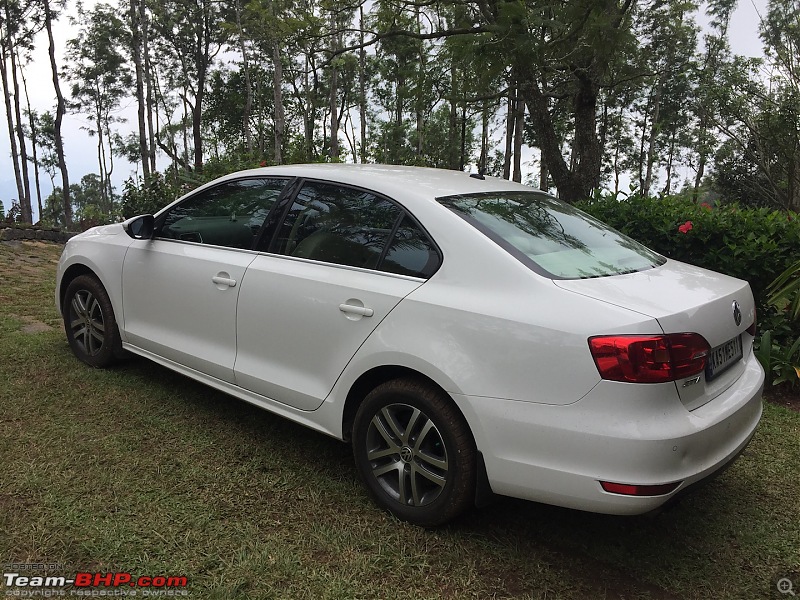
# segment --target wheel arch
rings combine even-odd
[[[394,379],[410,379],[420,381],[436,389],[449,398],[451,402],[468,424],[466,417],[447,391],[432,378],[412,368],[399,365],[383,365],[369,369],[360,376],[356,380],[351,386],[347,394],[342,415],[342,437],[344,441],[350,441],[354,419],[357,411],[364,398],[374,389],[381,384]]]
[[[60,284],[58,297],[59,299],[59,312],[63,312],[64,301],[67,288],[73,280],[82,275],[89,275],[95,278],[107,289],[107,288],[95,271],[88,266],[82,263],[76,263],[69,266],[65,271],[61,279]]]

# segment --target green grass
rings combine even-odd
[[[186,575],[193,598],[244,598],[577,598],[780,598],[773,582],[788,573],[800,588],[800,414],[767,403],[760,428],[748,450],[727,472],[671,510],[655,517],[623,518],[589,514],[504,498],[447,528],[429,531],[403,524],[376,508],[360,486],[348,447],[137,358],[106,371],[89,369],[71,356],[52,302],[55,264],[60,246],[26,243],[0,246],[0,562],[58,562],[69,571],[128,571],[138,575]]]

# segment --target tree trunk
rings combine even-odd
[[[137,110],[139,145],[139,156],[142,166],[142,173],[145,181],[150,180],[150,168],[146,126],[146,110],[144,94],[144,72],[142,54],[142,23],[140,17],[140,6],[144,6],[144,0],[131,0],[130,9],[132,55],[134,63],[135,71]]]
[[[330,88],[329,93],[330,127],[330,134],[329,155],[332,161],[338,161],[340,152],[338,136],[339,130],[338,93],[338,71],[335,57],[330,63]],[[333,57],[338,49],[338,34],[334,33],[336,30],[335,12],[331,11],[330,18],[330,25],[332,33],[331,38],[331,51]]]
[[[539,189],[545,191],[549,191],[549,173],[546,161],[543,156],[540,156],[540,168]]]
[[[666,181],[664,189],[662,191],[662,195],[668,195],[671,193],[671,189],[673,166],[677,141],[674,130],[670,138],[670,142],[669,151],[666,164]]]
[[[416,133],[417,141],[416,148],[418,161],[423,156],[424,138],[424,99],[426,64],[425,46],[422,40],[419,40],[418,49],[417,92],[415,101],[416,125]],[[422,33],[421,14],[419,6],[415,6],[415,14],[418,35]]]
[[[104,142],[105,136],[100,108],[96,106],[95,123],[97,130],[97,155],[99,174],[102,204],[104,210],[109,204],[106,167],[105,146]]]
[[[26,79],[23,71],[21,71],[22,82],[26,100],[26,104],[29,122],[32,150],[32,154],[34,169],[34,178],[37,200],[37,204],[39,220],[42,220],[43,211],[38,153],[38,134],[35,117],[35,114],[31,108]]]
[[[525,101],[537,134],[540,149],[561,199],[570,203],[586,197],[590,192],[583,187],[580,176],[571,172],[561,152],[561,143],[555,129],[553,120],[549,111],[547,99],[541,91],[531,73],[526,72],[520,82],[519,91]],[[576,129],[579,122],[583,125],[576,114]],[[578,136],[576,130],[576,144]]]
[[[525,107],[524,103],[520,97],[515,103],[514,114],[514,128],[513,173],[512,179],[516,182],[521,182],[522,178],[522,156],[523,134]]]
[[[48,0],[43,0],[45,17],[45,25],[48,33],[49,53],[53,82],[57,100],[57,107],[54,128],[54,134],[57,157],[62,178],[62,188],[65,222],[66,227],[72,226],[72,211],[70,195],[68,171],[65,159],[61,129],[63,118],[66,111],[66,105],[60,87],[57,64],[55,56],[55,44],[52,31],[52,16]]]
[[[366,82],[366,53],[364,45],[364,20],[363,5],[359,7],[360,17],[360,41],[361,47],[359,53],[359,106],[360,128],[360,163],[366,162],[367,150],[367,105]]]
[[[314,75],[316,78],[316,71],[311,62],[309,55],[305,55],[306,69],[304,79],[305,107],[303,114],[304,120],[304,137],[306,153],[306,159],[311,162],[314,157],[314,140],[313,138],[316,108],[314,99],[312,95],[312,90],[309,78],[309,71],[313,70]],[[316,85],[314,85],[314,91],[316,91]]]
[[[283,164],[282,148],[284,144],[285,132],[285,116],[283,103],[282,82],[283,79],[280,49],[277,41],[273,43],[273,86],[274,108],[274,158],[276,164]]]
[[[108,203],[107,209],[107,213],[110,219],[113,219],[114,213],[114,192],[111,178],[114,171],[114,150],[112,140],[112,135],[110,127],[112,120],[107,112],[104,116],[106,134],[106,138],[108,141],[108,165],[106,171],[106,179]]]
[[[12,111],[11,98],[11,92],[9,86],[6,61],[8,50],[5,39],[0,44],[1,51],[0,60],[0,75],[2,82],[7,120],[8,132],[11,149],[12,161],[17,189],[18,199],[24,197],[24,192],[19,162],[19,155],[15,131],[14,114]]]
[[[649,197],[653,176],[653,166],[655,161],[656,147],[656,143],[659,132],[660,126],[659,120],[660,116],[660,108],[663,85],[663,81],[660,77],[654,97],[652,100],[652,110],[651,125],[647,151],[645,161],[645,175],[641,190],[642,197]]]
[[[461,141],[460,146],[459,171],[464,171],[466,158],[466,132],[467,128],[466,99],[462,99],[461,112],[461,133],[460,137]]]
[[[448,151],[448,169],[457,169],[458,165],[456,145],[457,139],[457,134],[456,129],[458,124],[457,103],[455,98],[456,82],[456,73],[455,66],[451,63],[451,81],[449,107]]]
[[[244,33],[241,20],[241,0],[236,0],[235,5],[235,12],[239,43],[239,47],[242,57],[242,70],[244,75],[245,87],[245,103],[243,111],[242,124],[245,147],[248,154],[252,155],[253,151],[253,140],[250,125],[250,116],[252,111],[253,99],[253,95],[249,64]]]
[[[211,21],[209,5],[209,0],[203,0],[197,3],[201,7],[203,23],[196,32],[194,55],[194,66],[197,78],[194,103],[192,107],[192,129],[194,148],[194,168],[197,173],[202,172],[203,166],[203,149],[202,128],[203,102],[206,90],[206,82],[211,59],[211,31],[214,26]]]
[[[155,103],[153,95],[152,68],[149,52],[149,23],[146,11],[146,4],[145,0],[140,0],[140,21],[142,28],[142,49],[144,61],[144,77],[146,100],[147,133],[148,137],[148,156],[150,163],[150,174],[157,173],[156,156],[156,126],[154,116],[154,109]]]
[[[514,124],[515,122],[515,108],[516,88],[513,84],[509,86],[506,113],[506,123],[505,148],[503,172],[502,177],[508,181],[511,176],[511,165],[513,150]]]
[[[698,202],[699,192],[705,172],[705,168],[707,160],[707,153],[702,149],[698,152],[697,163],[697,170],[693,188],[692,199],[694,202]],[[707,127],[705,113],[701,118],[699,128],[701,135],[704,134]],[[704,140],[701,144],[705,144]]]
[[[485,99],[482,106],[481,139],[481,150],[479,160],[478,169],[479,175],[484,175],[487,170],[488,155],[489,141],[488,137],[489,131],[489,112],[487,102]]]
[[[26,223],[33,223],[32,212],[30,185],[28,169],[28,156],[24,130],[22,124],[22,120],[20,102],[20,91],[17,74],[16,50],[15,45],[9,47],[12,75],[12,79],[14,90],[14,106],[16,126],[16,131],[19,143],[19,158],[21,165],[21,170],[23,189],[23,193],[20,199],[20,203],[23,219]],[[9,40],[13,42],[9,36]]]
[[[203,156],[202,121],[202,104],[204,96],[205,84],[205,72],[202,77],[198,77],[198,82],[194,105],[192,107],[192,129],[194,148],[194,170],[199,173],[203,168]]]

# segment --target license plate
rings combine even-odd
[[[708,357],[706,369],[706,379],[711,380],[718,375],[741,359],[743,355],[742,346],[741,335],[740,335],[710,350]]]

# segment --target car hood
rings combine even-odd
[[[87,239],[91,238],[117,235],[126,233],[121,223],[113,223],[113,224],[97,226],[91,228],[73,237],[78,238]]]
[[[712,347],[719,345],[740,333],[752,324],[755,317],[754,301],[748,282],[673,260],[668,260],[665,264],[645,271],[621,275],[575,280],[557,280],[553,282],[560,288],[638,312],[656,319],[665,333],[694,332],[703,335]],[[738,304],[742,320],[737,324],[734,317],[734,301]]]

